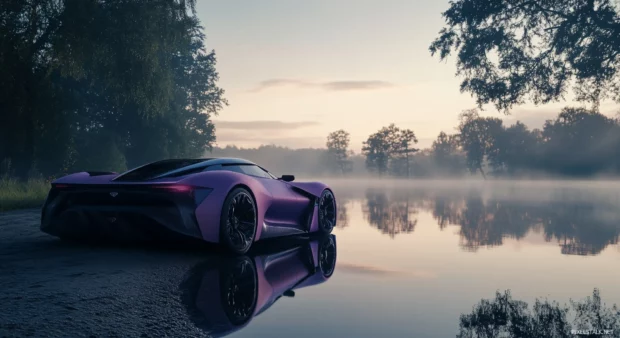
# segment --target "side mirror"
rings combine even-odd
[[[280,179],[286,182],[291,182],[295,180],[295,176],[293,175],[282,175],[282,177]]]
[[[283,296],[288,297],[295,297],[295,292],[292,290],[288,290],[283,293]]]

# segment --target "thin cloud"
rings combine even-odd
[[[324,89],[334,91],[362,90],[371,90],[388,88],[395,87],[392,83],[381,81],[336,81],[334,82],[329,82],[321,84]]]
[[[287,86],[306,87],[314,87],[317,85],[310,82],[300,80],[288,79],[271,79],[260,82],[256,88],[249,91],[252,92],[257,92],[261,91],[275,87]]]
[[[288,130],[314,126],[319,125],[321,123],[314,121],[282,122],[283,121],[269,120],[261,120],[257,121],[213,121],[217,129],[221,129],[260,130]]]
[[[303,80],[287,79],[270,79],[261,82],[253,89],[249,92],[258,92],[275,87],[290,86],[301,88],[316,88],[328,91],[342,91],[365,90],[374,90],[395,87],[395,85],[389,82],[375,80],[361,81],[341,81],[319,82],[312,82]]]

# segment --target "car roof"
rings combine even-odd
[[[229,164],[243,164],[256,165],[255,163],[244,159],[238,158],[223,157],[221,158],[206,158],[204,159],[205,161],[201,163],[207,166],[220,164],[224,165]]]
[[[208,167],[218,165],[257,165],[250,161],[244,159],[236,158],[206,158],[204,159],[191,159],[186,161],[192,161],[196,163],[179,168],[175,169],[159,175],[153,178],[159,178],[166,177],[172,175],[177,175],[183,173],[188,173],[192,171],[198,170],[202,170]],[[171,161],[184,161],[186,160],[168,160]]]
[[[136,179],[136,175],[146,175],[140,172],[147,171],[146,178],[151,179],[161,178],[171,175],[190,172],[197,170],[201,170],[207,167],[215,165],[257,165],[254,163],[245,159],[224,157],[222,158],[204,158],[182,159],[170,159],[162,160],[150,163],[137,168],[132,169],[118,176],[114,179],[115,181],[132,180]],[[172,166],[173,167],[162,172],[148,174],[149,171],[157,171],[162,169],[153,169],[163,166]],[[175,166],[175,164],[181,164],[181,166]]]
[[[161,160],[149,163],[150,164],[162,163],[169,162],[190,162],[194,163],[190,166],[199,166],[204,167],[208,166],[221,164],[222,165],[241,164],[252,165],[256,165],[256,163],[241,158],[223,157],[219,158],[181,158],[169,159]]]
[[[209,166],[220,165],[257,165],[250,161],[244,159],[223,157],[224,158],[215,158],[193,159],[174,159],[158,161],[160,163],[168,161],[184,161],[195,162],[189,165],[178,168],[161,175],[159,176],[164,176],[170,174],[209,167]]]

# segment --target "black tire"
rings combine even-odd
[[[244,188],[236,188],[229,193],[223,205],[220,220],[220,242],[230,251],[237,254],[244,254],[249,251],[255,239],[257,227],[257,212],[256,203],[250,192]]]
[[[220,286],[222,306],[226,315],[231,323],[236,326],[242,325],[251,319],[254,314],[256,308],[258,296],[258,275],[253,261],[247,256],[239,256],[223,261],[220,270]]]
[[[337,208],[335,196],[331,190],[325,189],[322,193],[319,199],[318,203],[319,227],[319,232],[323,234],[330,234],[336,225],[337,219]]]
[[[319,256],[318,258],[319,266],[324,277],[329,278],[333,273],[335,269],[337,254],[335,241],[333,235],[331,235],[322,239],[319,245]]]

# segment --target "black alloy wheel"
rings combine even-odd
[[[257,272],[252,260],[247,256],[241,256],[225,262],[225,265],[220,276],[222,304],[225,312],[228,318],[233,325],[241,325],[250,320],[254,313],[257,302],[258,290],[258,281]]]
[[[332,191],[328,189],[323,191],[319,200],[318,210],[319,220],[319,229],[322,233],[327,234],[331,233],[336,224],[337,210],[336,201]]]
[[[321,241],[319,247],[319,266],[322,272],[324,277],[330,277],[333,273],[335,269],[336,261],[336,245],[332,234]]]
[[[249,191],[243,188],[238,188],[231,191],[225,201],[221,215],[220,234],[222,243],[231,251],[238,254],[244,254],[249,250],[253,243],[255,238],[257,225],[257,214],[255,201]]]

